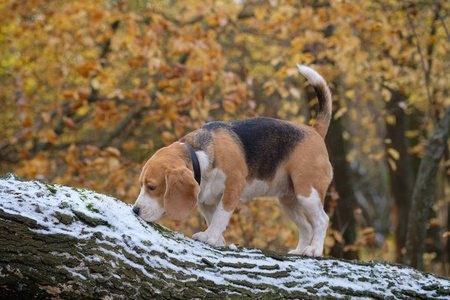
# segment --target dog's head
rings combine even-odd
[[[178,142],[157,151],[146,163],[141,173],[139,180],[141,191],[132,210],[146,221],[150,222],[157,221],[166,213],[170,218],[178,220],[184,218],[190,213],[197,203],[197,197],[200,189],[194,178],[193,172],[188,168],[182,154],[187,149]]]

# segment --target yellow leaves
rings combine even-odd
[[[207,17],[206,21],[211,28],[218,27],[222,27],[228,24],[228,19],[224,16],[211,15]]]
[[[396,171],[397,169],[397,165],[395,161],[396,161],[400,158],[400,154],[399,153],[396,149],[392,148],[388,148],[387,151],[387,153],[390,155],[387,157],[387,161],[392,171]]]
[[[385,119],[387,123],[388,124],[394,126],[396,123],[396,117],[393,115],[387,115],[386,114]]]
[[[335,112],[333,118],[336,120],[343,116],[348,110],[347,107],[341,107],[341,109],[340,107],[336,113]]]
[[[289,67],[285,65],[286,66],[284,66],[273,75],[274,78],[285,78],[287,73],[287,70]]]
[[[392,148],[388,148],[387,151],[394,160],[398,160],[400,158],[400,154],[399,153],[396,149]]]
[[[373,22],[371,26],[369,28],[369,32],[375,33],[380,31],[383,26],[383,23],[381,22]]]
[[[387,160],[391,170],[394,171],[398,170],[397,169],[397,166],[395,162],[392,158],[387,158]]]
[[[26,77],[25,83],[25,87],[27,91],[32,91],[37,88],[37,82],[35,78],[33,77],[28,77],[27,79]]]
[[[305,39],[302,37],[295,37],[291,42],[291,46],[293,49],[293,51],[301,51],[303,48],[305,43]]]
[[[355,97],[355,90],[352,89],[350,90],[345,91],[345,97],[350,99],[354,99]]]
[[[351,149],[347,154],[346,156],[346,160],[349,162],[352,162],[356,160],[356,157],[357,153],[355,149]],[[343,136],[344,138],[344,135]]]
[[[405,132],[405,136],[411,139],[414,138],[418,137],[420,135],[420,131],[418,130],[409,130]]]
[[[260,21],[263,20],[266,15],[267,11],[267,9],[263,7],[259,7],[255,8],[253,12],[254,12],[256,19],[256,20]]]

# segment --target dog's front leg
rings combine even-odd
[[[205,219],[207,226],[210,226],[211,225],[213,216],[217,208],[217,204],[207,205],[209,204],[202,203],[198,203],[198,206]],[[221,235],[218,240],[215,244],[217,246],[225,246],[225,240],[223,236],[224,235]]]
[[[236,175],[232,177],[228,177],[225,183],[226,187],[224,191],[223,196],[216,208],[208,225],[208,229],[203,232],[199,232],[193,235],[193,239],[212,245],[224,246],[225,244],[222,234],[225,230],[229,222],[230,218],[242,195],[245,185],[245,179],[239,180]]]
[[[199,232],[193,235],[193,239],[212,245],[225,246],[225,241],[222,236],[222,234],[225,230],[227,226],[234,209],[230,211],[226,211],[223,206],[222,199],[218,205],[213,215],[210,223],[208,226],[207,230],[203,232]]]

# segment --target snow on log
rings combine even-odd
[[[193,240],[154,223],[146,223],[131,212],[131,206],[117,199],[88,190],[32,181],[22,181],[14,174],[7,174],[0,179],[0,299],[58,298],[63,299],[178,299],[201,298],[227,299],[242,298],[265,299],[317,299],[321,298],[340,299],[346,298],[371,299],[403,299],[407,298],[450,299],[450,280],[391,263],[345,261],[332,258],[309,258],[254,249],[231,247],[214,247]]]

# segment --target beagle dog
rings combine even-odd
[[[288,253],[314,257],[321,256],[329,220],[323,208],[325,194],[333,176],[332,169],[324,140],[331,119],[332,107],[331,93],[323,77],[310,67],[297,64],[299,70],[308,80],[315,90],[318,98],[318,115],[312,127],[276,119],[259,117],[230,121],[221,121],[208,123],[183,137],[179,141],[159,150],[146,162],[139,179],[141,190],[132,210],[146,221],[155,222],[165,214],[174,219],[184,219],[197,204],[205,219],[208,227],[205,231],[194,234],[193,238],[211,245],[225,246],[223,233],[237,204],[242,201],[262,196],[276,196],[285,212],[297,226],[299,231],[299,241],[296,249]]]

